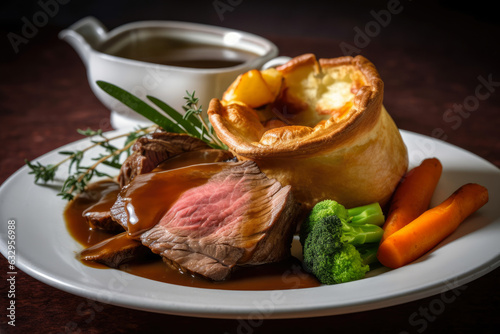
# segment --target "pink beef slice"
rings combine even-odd
[[[252,161],[234,163],[234,168],[226,169],[213,177],[204,185],[185,191],[168,211],[154,227],[141,235],[141,241],[154,252],[164,257],[165,262],[186,272],[197,274],[216,281],[227,279],[233,268],[240,265],[256,265],[280,261],[290,256],[290,246],[296,226],[298,207],[292,196],[290,185],[283,187],[277,180],[267,178]]]
[[[84,212],[84,216],[91,227],[101,229],[111,233],[123,232],[123,227],[112,218],[109,208],[102,204],[105,202],[109,202],[109,198],[113,196],[116,200],[116,193],[138,175],[150,172],[159,167],[163,169],[176,168],[186,165],[195,160],[196,156],[200,160],[207,160],[204,162],[212,162],[229,160],[234,157],[229,151],[212,149],[204,142],[188,135],[163,132],[156,132],[139,138],[133,146],[134,153],[127,158],[122,165],[116,187],[109,187],[108,191],[102,192],[102,184],[91,184],[86,191],[79,195],[80,200],[86,200],[96,202]],[[192,160],[182,158],[186,156]]]

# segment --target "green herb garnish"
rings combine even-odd
[[[101,164],[120,169],[121,165],[120,160],[123,154],[129,157],[131,147],[140,136],[153,131],[157,127],[145,129],[143,128],[124,134],[108,138],[103,134],[102,130],[95,131],[90,129],[84,130],[76,130],[81,134],[90,137],[98,137],[91,140],[93,144],[81,150],[71,151],[62,151],[58,153],[67,156],[67,157],[55,164],[44,165],[39,162],[34,163],[26,160],[27,166],[32,170],[28,173],[35,175],[35,183],[46,183],[54,181],[58,168],[65,163],[69,161],[68,170],[69,175],[63,183],[62,187],[58,195],[65,199],[70,200],[74,198],[75,194],[83,191],[89,182],[94,176],[103,177],[111,177],[111,176],[98,170],[97,167]],[[106,154],[102,154],[92,159],[96,162],[89,166],[82,166],[81,163],[85,153],[96,147],[101,147],[105,149]],[[126,137],[125,143],[122,148],[118,148],[111,144],[111,141]]]
[[[69,162],[68,167],[69,176],[65,179],[58,195],[64,199],[71,200],[75,195],[83,191],[93,177],[112,177],[96,168],[101,164],[120,169],[124,153],[128,158],[132,146],[139,137],[154,131],[159,127],[168,132],[183,133],[201,139],[214,148],[227,149],[227,146],[218,139],[211,124],[202,117],[202,107],[198,105],[199,100],[195,96],[195,92],[191,93],[187,92],[184,98],[186,102],[183,107],[185,114],[183,115],[164,102],[152,96],[146,96],[152,103],[165,113],[165,115],[140,99],[119,87],[104,81],[97,81],[97,85],[106,92],[133,110],[158,125],[148,128],[141,128],[128,133],[109,138],[104,135],[102,130],[94,130],[90,129],[77,131],[84,136],[91,137],[91,145],[81,150],[58,152],[67,157],[55,164],[44,165],[38,162],[25,161],[30,170],[29,174],[34,174],[36,184],[54,181],[58,168],[65,163]],[[90,166],[82,166],[81,163],[85,153],[95,147],[104,148],[105,154],[101,153],[92,159],[94,163]],[[120,148],[110,143],[115,140],[126,136],[124,146]]]
[[[133,110],[164,129],[165,131],[177,133],[184,133],[200,139],[206,142],[213,148],[222,149],[227,149],[227,146],[218,139],[211,124],[204,119],[202,115],[202,107],[198,105],[199,100],[195,96],[195,92],[190,93],[186,91],[187,96],[183,98],[187,101],[184,106],[185,114],[181,114],[166,103],[152,96],[146,97],[166,114],[163,114],[137,97],[119,87],[104,81],[97,81],[97,85],[107,93]]]

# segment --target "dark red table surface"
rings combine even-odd
[[[57,32],[85,15],[95,15],[111,28],[130,21],[153,19],[192,21],[246,30],[267,37],[278,46],[282,55],[293,56],[311,52],[320,57],[335,57],[344,55],[341,46],[349,44],[375,63],[385,83],[385,105],[400,128],[440,139],[469,151],[500,167],[500,118],[499,23],[486,3],[478,2],[464,7],[444,1],[429,5],[418,1],[401,1],[396,8],[400,11],[384,19],[382,10],[394,5],[394,0],[355,5],[327,5],[309,1],[297,3],[280,1],[258,5],[243,1],[222,1],[169,5],[146,1],[138,3],[112,1],[105,5],[92,2],[81,4],[58,2],[50,18],[27,43],[19,45],[19,52],[15,53],[7,37],[10,32],[20,34],[25,20],[31,21],[43,9],[39,3],[9,4],[2,11],[2,61],[0,65],[0,183],[24,165],[24,158],[33,159],[49,151],[81,138],[74,129],[87,127],[110,130],[108,110],[95,98],[88,85],[84,66],[72,48],[57,38]],[[53,288],[19,271],[16,280],[16,328],[7,325],[7,261],[0,257],[0,333],[53,333],[70,332],[93,333],[157,332],[218,333],[299,333],[322,332],[376,333],[495,332],[499,326],[500,296],[498,286],[500,273],[497,269],[455,290],[457,294],[453,301],[444,303],[440,295],[381,309],[335,316],[304,319],[265,320],[252,326],[244,325],[241,319],[208,319],[158,314],[133,310],[91,301]],[[362,41],[358,31],[369,32],[372,36]],[[218,15],[214,3],[227,10]]]

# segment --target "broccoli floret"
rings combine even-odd
[[[322,284],[336,284],[355,280],[363,278],[369,270],[369,264],[375,262],[378,245],[383,233],[382,228],[369,222],[373,221],[380,225],[380,218],[372,215],[367,215],[353,223],[356,218],[348,215],[348,211],[335,201],[322,201],[319,208],[313,210],[306,221],[301,227],[301,238],[305,268],[317,277]],[[340,214],[343,218],[336,215],[335,210],[339,210]],[[362,214],[367,208],[357,211]],[[373,210],[373,206],[370,206],[369,210]]]
[[[381,208],[378,203],[374,203],[346,210],[344,206],[333,200],[324,200],[315,205],[309,214],[306,220],[302,223],[299,234],[301,243],[304,244],[305,238],[311,230],[313,225],[320,220],[325,217],[336,215],[344,224],[350,223],[354,226],[369,224],[380,226],[384,223],[385,219]]]
[[[347,210],[348,215],[350,218],[352,224],[371,224],[375,225],[380,226],[384,224],[385,220],[381,207],[378,203],[373,203],[368,205],[352,208]]]
[[[329,216],[321,219],[315,224],[307,237],[303,248],[304,264],[307,270],[316,276],[321,283],[326,284],[334,284],[346,282],[363,278],[369,269],[368,265],[364,264],[360,254],[353,245],[343,241],[343,224],[337,216]]]
[[[304,246],[306,236],[310,233],[314,224],[322,219],[322,218],[330,216],[336,216],[340,219],[345,221],[349,219],[348,213],[344,206],[332,200],[325,200],[318,203],[314,206],[306,219],[302,224],[299,233],[300,241]]]

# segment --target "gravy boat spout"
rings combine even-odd
[[[59,33],[59,38],[69,43],[76,51],[81,58],[86,67],[88,66],[91,51],[96,49],[99,44],[106,40],[108,30],[100,21],[93,17],[85,17]]]
[[[108,31],[100,21],[93,17],[85,17],[59,33],[59,37],[71,45],[81,57],[85,66],[90,87],[98,99],[111,111],[110,118],[111,126],[116,129],[133,128],[151,125],[151,121],[142,116],[102,90],[95,82],[104,81],[116,85],[156,108],[149,98],[154,97],[166,103],[182,113],[187,91],[196,93],[200,106],[207,108],[211,99],[215,97],[220,98],[226,89],[238,75],[254,68],[259,68],[278,55],[278,49],[273,43],[259,36],[244,32],[226,28],[186,22],[168,21],[144,21],[128,23]]]

